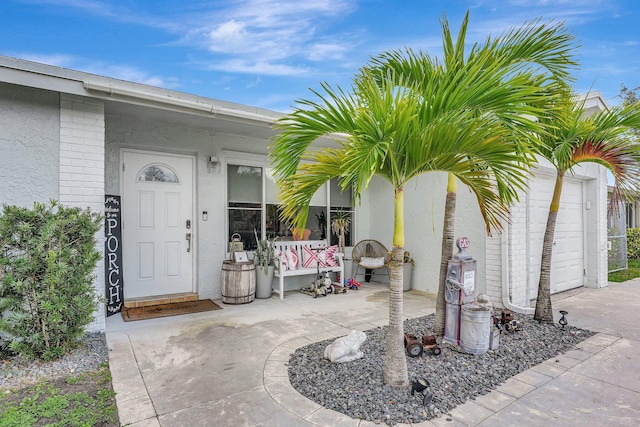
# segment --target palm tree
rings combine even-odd
[[[640,128],[640,103],[630,104],[613,108],[588,116],[584,115],[584,100],[581,101],[574,95],[567,91],[563,97],[556,100],[558,104],[554,105],[549,114],[541,117],[541,123],[548,126],[548,132],[541,135],[540,155],[552,163],[556,170],[556,179],[543,241],[540,278],[534,318],[540,322],[553,323],[553,315],[550,294],[550,276],[553,244],[557,215],[559,210],[564,176],[576,165],[586,162],[594,162],[607,168],[611,173],[615,181],[614,189],[609,208],[615,210],[620,200],[630,199],[640,188],[640,144],[633,132]]]
[[[388,342],[383,376],[386,383],[394,387],[407,387],[408,375],[403,343],[403,297],[402,268],[404,252],[404,187],[413,178],[423,173],[437,171],[451,172],[475,193],[489,230],[498,227],[507,218],[508,209],[501,196],[513,187],[522,188],[526,180],[530,158],[510,128],[502,124],[494,114],[479,114],[465,103],[459,108],[447,108],[434,115],[432,106],[423,102],[424,87],[418,92],[412,82],[397,75],[391,70],[383,71],[364,67],[354,79],[351,95],[322,83],[323,93],[312,91],[319,101],[300,100],[301,107],[278,121],[276,127],[280,132],[273,141],[270,153],[279,187],[283,219],[300,227],[306,224],[311,197],[327,180],[337,177],[343,189],[352,188],[357,201],[375,175],[386,179],[394,188],[393,244],[391,267]],[[519,102],[520,96],[538,91],[529,84],[536,83],[530,74],[514,80],[520,89],[509,95],[511,89],[504,89],[504,95],[517,97],[512,102]],[[322,137],[335,137],[336,147],[312,148],[310,144]],[[460,85],[466,85],[468,72],[479,73],[483,70],[468,67],[458,77]],[[435,93],[443,89],[435,78],[430,89]],[[439,97],[443,101],[453,94]]]
[[[468,11],[463,20],[457,39],[453,39],[445,16],[441,21],[443,32],[443,59],[441,63],[425,54],[416,54],[410,50],[385,53],[372,61],[374,66],[383,70],[390,69],[416,86],[422,95],[423,102],[428,105],[433,116],[462,109],[471,109],[478,115],[494,115],[497,120],[512,131],[514,139],[524,144],[536,144],[530,139],[542,130],[539,125],[526,118],[545,113],[540,103],[545,97],[540,88],[545,87],[549,98],[557,90],[557,86],[569,80],[568,69],[575,64],[571,51],[573,38],[562,25],[540,24],[536,21],[506,32],[494,39],[488,38],[483,45],[474,45],[465,57],[465,42],[469,16]],[[436,305],[435,334],[443,336],[445,320],[445,284],[447,265],[453,254],[457,180],[455,174],[449,173],[448,177],[443,226],[440,274]],[[521,182],[510,182],[501,171],[494,171],[500,186],[500,195],[507,205],[517,199],[517,190],[521,189]]]

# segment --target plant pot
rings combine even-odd
[[[255,272],[256,278],[256,298],[262,298],[260,299],[270,298],[272,293],[272,284],[274,273],[274,266],[267,266],[266,273],[264,267],[256,266]]]
[[[407,291],[411,290],[411,280],[413,268],[413,264],[409,262],[403,264],[403,291]]]

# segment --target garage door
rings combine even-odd
[[[578,180],[565,177],[560,207],[557,218],[552,259],[551,278],[551,293],[557,293],[584,285],[584,221],[582,208],[583,204],[583,182]],[[540,275],[542,247],[547,218],[555,181],[555,177],[540,175],[530,184],[529,209],[529,240],[528,245],[529,261],[530,299],[536,299]]]

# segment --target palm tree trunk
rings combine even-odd
[[[452,258],[453,254],[455,219],[455,215],[457,192],[457,183],[455,175],[448,173],[448,180],[446,200],[445,204],[443,228],[440,271],[438,290],[436,302],[436,308],[434,326],[434,334],[437,336],[443,336],[445,327],[445,314],[446,310],[445,291],[445,284],[448,261]]]
[[[404,248],[404,198],[403,187],[395,190],[395,203],[393,249],[390,273],[389,322],[385,362],[383,372],[383,379],[385,383],[395,388],[405,388],[409,385],[407,365],[404,344],[403,313],[403,270]]]
[[[543,243],[540,277],[534,319],[541,323],[553,323],[553,314],[551,300],[550,281],[551,283],[551,265],[555,231],[557,216],[560,204],[560,200],[562,189],[564,172],[558,172],[556,179],[554,191],[549,211]]]

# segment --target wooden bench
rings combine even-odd
[[[284,299],[284,277],[308,275],[316,275],[317,273],[334,272],[338,273],[340,280],[340,284],[344,287],[344,266],[342,253],[335,253],[334,257],[338,266],[332,266],[320,267],[319,269],[315,266],[307,268],[304,267],[303,257],[304,247],[311,249],[318,249],[327,247],[327,240],[309,240],[305,241],[278,241],[274,242],[274,247],[276,256],[274,262],[274,275],[279,278],[279,288],[273,290],[280,295],[280,299]],[[284,254],[287,249],[294,249],[299,258],[298,266],[295,270],[282,268],[278,255],[281,251]]]

